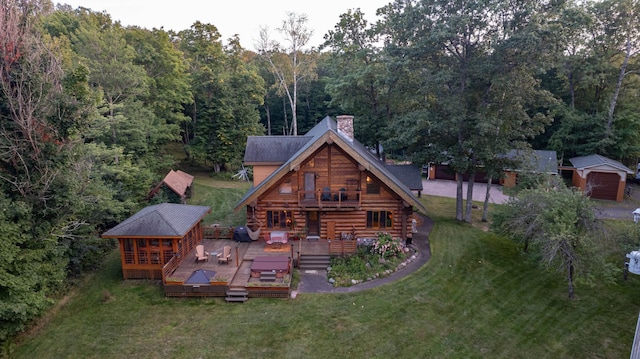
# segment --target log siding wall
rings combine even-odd
[[[290,211],[299,231],[306,226],[306,211],[318,211],[320,215],[320,237],[327,239],[327,222],[335,222],[335,235],[338,239],[342,232],[350,233],[355,230],[356,236],[362,238],[374,238],[379,231],[389,232],[393,236],[399,238],[410,236],[411,231],[410,210],[404,207],[402,199],[396,195],[382,182],[366,171],[362,171],[356,162],[338,147],[329,144],[322,147],[308,160],[301,165],[298,171],[292,171],[257,200],[255,215],[261,223],[267,223],[266,211]],[[325,188],[329,188],[332,193],[337,193],[343,188],[351,193],[359,190],[359,202],[357,207],[330,208],[308,207],[300,205],[299,198],[304,198],[298,194],[305,190],[305,173],[313,173],[315,180],[315,192],[321,191]],[[393,228],[367,228],[367,211],[389,211],[393,213]],[[366,194],[366,180],[369,176],[380,185],[380,194]],[[285,183],[291,186],[291,193],[281,193],[280,188]],[[282,230],[278,228],[264,228],[263,232],[265,237],[273,230]],[[251,219],[253,212],[250,206],[247,206],[247,222]]]

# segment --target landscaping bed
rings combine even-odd
[[[400,239],[394,239],[387,233],[380,233],[377,239],[373,239],[368,241],[359,241],[356,254],[351,256],[333,258],[327,272],[329,282],[335,287],[346,287],[387,276],[399,269],[404,268],[407,264],[416,259],[416,248],[413,246],[405,246]]]

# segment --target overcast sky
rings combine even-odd
[[[393,0],[241,0],[170,0],[72,0],[60,1],[54,0],[55,3],[66,3],[75,8],[80,6],[97,11],[106,11],[114,21],[120,21],[124,26],[135,25],[148,29],[161,28],[178,31],[187,29],[196,21],[216,25],[224,41],[237,33],[240,37],[241,45],[247,49],[255,50],[254,43],[258,40],[260,27],[267,26],[273,38],[277,39],[277,29],[285,18],[288,11],[308,15],[308,27],[315,32],[309,44],[316,47],[322,43],[323,36],[339,22],[339,15],[350,9],[360,8],[369,22],[376,20],[375,11]]]

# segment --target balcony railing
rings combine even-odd
[[[354,191],[322,189],[323,190],[309,191],[298,191],[298,200],[299,206],[307,208],[355,208],[361,206],[361,191],[359,190]]]

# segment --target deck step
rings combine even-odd
[[[243,303],[247,301],[248,299],[248,292],[246,289],[242,288],[229,288],[226,292],[225,302],[239,302]]]
[[[238,302],[243,303],[247,301],[248,299],[248,297],[225,297],[225,301],[228,302]]]
[[[327,268],[330,264],[331,257],[328,255],[302,255],[300,258],[299,270],[323,270]]]
[[[226,292],[227,295],[230,296],[237,296],[248,295],[248,291],[244,288],[229,288]]]
[[[275,282],[276,278],[276,273],[274,272],[261,272],[260,277],[260,281],[264,281]]]

